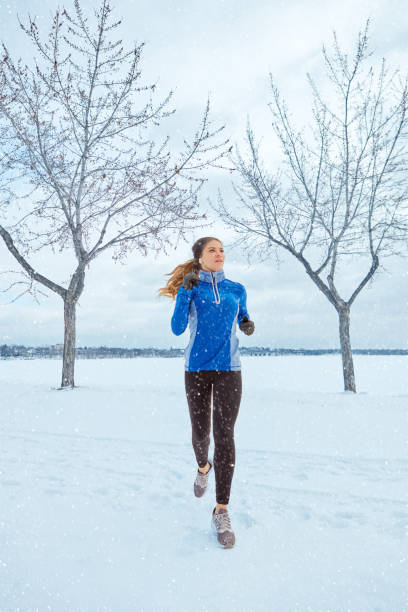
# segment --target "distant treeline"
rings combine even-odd
[[[98,347],[76,347],[76,358],[124,358],[147,357],[162,357],[167,358],[180,357],[184,356],[184,349],[178,348],[163,349],[154,347],[144,348],[128,348],[102,346]],[[60,358],[62,355],[63,345],[57,345],[38,347],[28,347],[21,345],[5,345],[0,345],[0,358],[22,358],[26,359],[41,358]],[[340,349],[294,349],[259,347],[240,347],[241,355],[264,356],[293,355],[317,355],[340,354]],[[408,355],[408,349],[354,349],[352,354],[373,355]]]

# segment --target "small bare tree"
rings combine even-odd
[[[290,253],[303,267],[308,276],[335,308],[338,314],[345,391],[356,391],[350,336],[350,309],[357,297],[379,268],[381,257],[397,253],[407,236],[407,164],[406,147],[407,121],[407,80],[402,81],[398,72],[390,74],[383,60],[377,76],[371,66],[366,69],[368,55],[368,21],[364,31],[359,33],[355,55],[351,60],[339,47],[335,32],[332,54],[323,49],[326,71],[335,93],[326,102],[309,74],[313,97],[313,120],[310,133],[296,131],[274,81],[271,76],[273,127],[285,156],[285,162],[279,173],[269,173],[261,159],[260,148],[249,125],[247,131],[248,154],[245,158],[238,152],[233,161],[242,181],[233,187],[245,212],[241,217],[228,211],[220,194],[217,210],[225,221],[241,235],[236,244],[244,244],[250,257],[254,252],[263,259],[271,254],[270,247]],[[354,275],[360,274],[357,281],[349,274],[351,263]]]
[[[21,60],[14,61],[4,43],[0,74],[0,126],[3,149],[0,172],[3,180],[0,233],[7,248],[24,270],[29,283],[36,281],[63,298],[65,328],[61,387],[74,387],[75,333],[76,306],[84,288],[86,267],[99,255],[108,249],[113,249],[113,259],[123,259],[131,250],[138,249],[145,255],[174,244],[203,217],[197,211],[197,194],[205,179],[204,171],[211,166],[221,167],[227,144],[218,138],[220,130],[211,128],[208,103],[197,131],[177,154],[170,154],[168,137],[153,136],[164,120],[175,111],[168,109],[172,92],[163,100],[155,104],[152,98],[155,85],[142,85],[140,62],[143,44],[136,44],[129,50],[124,50],[121,40],[112,41],[111,34],[121,23],[112,21],[112,8],[106,0],[95,11],[95,23],[91,27],[78,2],[74,0],[74,13],[56,11],[48,38],[43,41],[35,21],[30,16],[28,26],[18,22],[34,47],[34,64],[32,68]],[[66,287],[30,266],[29,255],[43,248],[51,248],[54,254],[71,248],[77,262]]]

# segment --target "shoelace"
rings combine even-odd
[[[222,513],[214,514],[214,518],[216,526],[218,531],[222,532],[223,531],[232,531],[230,520],[230,518],[228,512],[224,512],[226,513]]]

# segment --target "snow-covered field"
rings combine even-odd
[[[358,395],[343,393],[339,356],[318,357],[242,357],[243,395],[236,427],[236,465],[229,508],[237,545],[229,551],[219,548],[210,527],[214,498],[214,473],[205,496],[196,500],[192,487],[196,472],[184,386],[183,359],[77,360],[75,390],[59,391],[60,362],[50,360],[0,361],[1,444],[0,449],[0,611],[157,611],[198,612],[303,611],[401,612],[408,610],[407,521],[407,455],[408,357],[355,356]]]

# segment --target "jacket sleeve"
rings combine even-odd
[[[173,315],[171,321],[171,326],[172,332],[176,335],[181,335],[185,330],[187,326],[188,322],[188,317],[190,305],[194,289],[192,290],[187,290],[181,285],[178,291]]]
[[[250,316],[247,310],[246,302],[247,298],[246,290],[245,289],[243,285],[239,285],[241,286],[241,294],[239,300],[238,322],[238,326],[240,324],[244,316],[247,316],[250,320]]]

